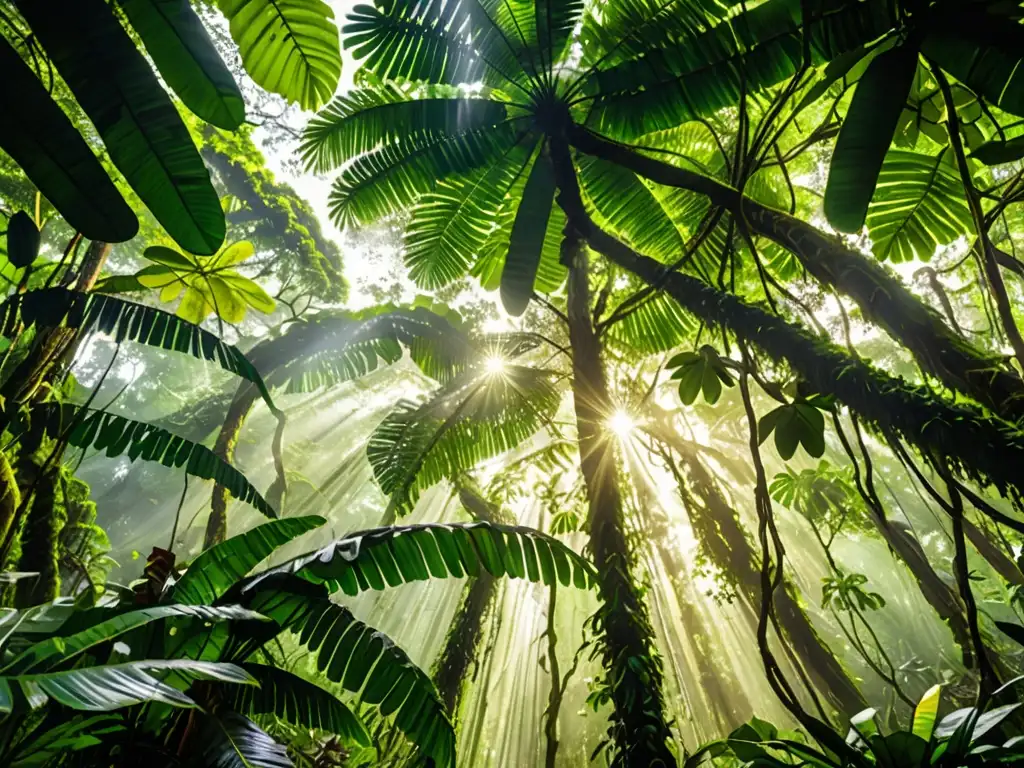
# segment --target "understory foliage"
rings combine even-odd
[[[13,766],[182,765],[261,768],[407,765],[808,766],[842,768],[1015,764],[1023,759],[1018,698],[1024,665],[1024,334],[1024,219],[1024,6],[1002,0],[570,0],[372,0],[337,11],[323,0],[18,0],[0,13],[0,97],[13,113],[0,122],[0,209],[6,221],[0,272],[0,763]],[[349,291],[353,272],[389,304]]]

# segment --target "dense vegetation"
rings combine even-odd
[[[0,9],[0,211],[4,215],[0,367],[0,764],[14,766],[586,766],[975,766],[1023,762],[1024,598],[1024,234],[1024,7],[1012,0],[383,0],[340,8],[318,0],[16,0]]]

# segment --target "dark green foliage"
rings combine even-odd
[[[225,487],[232,496],[250,504],[267,517],[276,517],[277,513],[242,474],[208,448],[176,436],[165,430],[143,422],[135,421],[119,415],[66,404],[50,403],[35,407],[31,412],[31,420],[40,420],[46,433],[53,438],[61,437],[76,448],[103,450],[108,457],[126,456],[132,461],[141,458],[145,461],[159,462],[168,467],[183,468],[187,474],[203,479],[212,480]]]
[[[825,196],[824,209],[830,223],[842,232],[858,232],[863,226],[885,156],[892,142],[897,123],[906,103],[918,65],[918,48],[912,40],[881,53],[872,59],[858,85],[838,137],[830,166]]]
[[[112,336],[116,343],[131,341],[186,354],[217,363],[225,369],[253,383],[260,391],[268,405],[273,409],[273,403],[257,370],[236,347],[225,343],[212,333],[162,310],[103,294],[89,294],[55,287],[11,295],[0,307],[0,333],[10,338],[22,324],[27,327],[36,326],[46,328],[68,327],[84,333],[97,332]]]
[[[719,356],[716,350],[707,344],[695,352],[685,352],[677,354],[666,363],[666,369],[670,370],[674,369],[671,378],[679,380],[679,390],[680,398],[685,405],[691,405],[696,399],[699,393],[703,393],[705,401],[711,405],[715,404],[721,395],[723,385],[730,387],[735,385],[735,379]]]
[[[780,405],[762,417],[758,423],[758,439],[761,444],[774,432],[776,447],[782,459],[790,460],[800,444],[811,457],[819,458],[823,455],[825,448],[823,410],[831,410],[831,404],[824,398],[816,397],[809,399],[798,399],[791,403]]]
[[[41,45],[103,139],[113,163],[164,228],[184,248],[193,253],[207,255],[216,252],[225,238],[224,216],[207,171],[177,111],[147,63],[103,0],[35,0],[18,4]]]
[[[43,85],[6,40],[0,39],[0,68],[5,74],[0,80],[0,103],[18,106],[19,119],[0,120],[0,147],[12,157],[42,194],[59,210],[72,227],[90,239],[119,242],[132,238],[138,230],[138,221],[88,146],[64,113],[50,97]]]
[[[286,747],[278,743],[249,719],[237,713],[231,711],[201,716],[197,738],[202,746],[203,765],[219,768],[292,768],[293,764],[287,753]]]
[[[24,211],[17,211],[8,219],[7,234],[7,257],[11,264],[18,268],[24,268],[30,266],[38,256],[41,238],[41,234],[33,218]]]
[[[518,316],[524,313],[532,296],[556,189],[555,181],[549,159],[543,152],[535,160],[522,194],[522,202],[517,209],[515,221],[512,227],[508,251],[501,276],[500,293],[502,302],[509,315]]]
[[[166,82],[191,111],[206,122],[227,130],[236,130],[245,119],[245,105],[238,87],[188,0],[121,0],[119,4]]]

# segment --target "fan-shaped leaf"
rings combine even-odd
[[[217,0],[220,9],[228,20],[232,37],[238,46],[244,68],[258,85],[299,104],[302,109],[317,110],[335,94],[342,67],[337,29],[332,8],[321,0]]]
[[[952,243],[971,227],[972,220],[960,180],[944,162],[944,150],[934,157],[893,149],[887,156],[878,180],[878,186],[868,212],[867,225],[876,257],[898,263],[919,259],[929,261],[938,247]]]
[[[364,725],[348,707],[332,694],[316,685],[286,670],[258,664],[247,663],[240,665],[256,682],[258,686],[234,686],[224,691],[235,710],[248,715],[272,714],[288,723],[309,729],[316,729],[336,736],[347,745],[371,746],[371,739]]]
[[[174,585],[171,598],[178,603],[200,605],[212,603],[256,566],[277,549],[307,532],[323,525],[326,521],[316,515],[268,521],[245,533],[235,536],[204,551],[191,562],[187,569]]]
[[[134,237],[138,230],[138,220],[86,143],[28,66],[5,40],[0,40],[0,103],[18,106],[18,119],[0,119],[0,147],[17,163],[40,192],[61,214],[72,228],[82,233],[86,239],[119,243]]]
[[[501,297],[505,310],[513,316],[521,315],[526,309],[532,296],[556,189],[554,172],[548,157],[542,152],[535,161],[524,189],[511,232],[508,251],[501,277]]]
[[[242,95],[205,29],[188,0],[120,0],[119,4],[165,81],[191,111],[205,121],[225,130],[236,130],[245,119],[245,107]]]
[[[86,332],[97,332],[109,335],[118,343],[129,341],[192,355],[215,363],[255,385],[270,408],[276,410],[260,374],[239,349],[222,341],[212,333],[161,310],[145,305],[129,302],[112,295],[89,294],[58,287],[53,287],[10,296],[0,307],[0,333],[10,338],[20,324],[52,328],[64,326]]]
[[[168,467],[183,468],[187,474],[203,479],[212,480],[226,488],[232,496],[252,506],[267,517],[278,517],[276,512],[244,475],[206,447],[176,436],[158,427],[118,415],[67,404],[47,403],[32,409],[32,419],[43,419],[47,435],[64,437],[76,448],[104,450],[109,458],[125,455],[132,461],[141,458],[146,461],[160,462]]]
[[[86,667],[57,672],[6,677],[0,677],[0,712],[11,712],[14,707],[13,691],[18,689],[31,709],[38,708],[51,699],[74,710],[109,711],[145,702],[158,702],[177,707],[193,708],[197,706],[195,702],[179,690],[160,681],[153,673],[172,672],[186,680],[207,680],[237,684],[254,684],[254,680],[238,666],[232,664],[205,662],[190,660],[150,660],[95,667]]]
[[[426,94],[418,91],[414,95],[390,83],[360,88],[338,96],[306,125],[299,151],[308,170],[323,172],[337,168],[358,155],[417,133],[436,137],[453,135],[501,122],[506,116],[506,107],[501,103],[487,99],[455,96],[452,89],[428,88]]]
[[[690,337],[696,329],[696,325],[691,315],[685,313],[679,305],[664,293],[658,293],[640,302],[638,306],[632,308],[618,320],[607,326],[607,337],[617,346],[623,346],[640,355],[648,355],[666,352],[677,347]]]
[[[184,248],[193,253],[212,254],[221,246],[225,233],[225,218],[208,172],[179,114],[144,58],[103,0],[78,0],[72,4],[60,0],[36,0],[19,6],[33,33],[103,139],[111,160],[170,236]]]
[[[883,52],[873,59],[858,84],[838,137],[830,166],[824,201],[824,211],[831,225],[843,232],[857,233],[863,226],[883,163],[910,92],[918,64],[918,51],[916,45],[906,44]]]

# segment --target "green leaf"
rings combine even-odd
[[[236,130],[245,120],[245,107],[242,95],[231,74],[220,57],[209,35],[188,0],[119,0],[118,4],[123,10],[164,80],[190,110],[203,120],[225,130]]]
[[[312,584],[287,573],[278,573],[247,590],[246,606],[274,619],[282,628],[298,634],[299,642],[315,655],[317,668],[323,676],[348,690],[359,694],[363,703],[377,706],[382,716],[394,716],[395,726],[418,748],[441,768],[455,768],[455,735],[431,681],[389,637],[356,619],[348,609],[331,602],[323,586]]]
[[[280,573],[291,573],[313,582],[326,584],[331,592],[340,590],[351,596],[370,588],[379,589],[431,578],[456,578],[479,572],[481,567],[496,576],[504,575],[507,569],[523,577],[553,585],[554,574],[544,569],[537,557],[556,563],[560,584],[592,587],[597,575],[589,561],[555,539],[529,528],[478,522],[469,524],[425,524],[382,528],[351,534],[319,550],[294,559],[264,573],[251,577],[240,588],[243,592],[260,588],[260,583]],[[507,560],[493,554],[505,550]],[[466,546],[466,533],[474,544]]]
[[[96,332],[110,335],[116,343],[131,341],[166,350],[179,352],[212,362],[255,385],[270,408],[276,410],[265,384],[255,368],[239,349],[222,341],[212,333],[163,311],[146,305],[129,302],[112,295],[89,294],[58,287],[53,287],[10,296],[0,307],[0,333],[10,338],[20,324],[49,328],[64,327],[77,329],[82,333]]]
[[[824,201],[825,214],[832,226],[843,232],[858,233],[863,226],[885,157],[893,138],[899,118],[907,101],[918,63],[918,51],[916,45],[906,44],[883,52],[873,59],[858,84],[838,137],[830,166]]]
[[[41,239],[41,234],[32,216],[24,211],[17,211],[8,218],[7,235],[7,258],[11,264],[18,268],[25,268],[30,266],[38,256]]]
[[[381,145],[403,140],[413,134],[436,137],[452,135],[504,121],[508,112],[505,105],[489,99],[454,96],[451,88],[428,87],[425,93],[420,89],[412,93],[391,83],[356,88],[338,96],[323,110],[310,120],[304,129],[299,151],[307,170],[322,173],[339,167],[350,160]]]
[[[199,605],[212,603],[263,560],[279,548],[307,532],[323,525],[327,521],[317,516],[305,516],[269,521],[207,549],[195,558],[175,584],[170,598],[179,603]]]
[[[867,216],[867,225],[875,257],[901,264],[916,259],[929,261],[938,247],[953,243],[973,226],[962,183],[947,167],[943,160],[944,150],[932,157],[894,149],[887,155],[878,180],[878,185]]]
[[[61,214],[73,229],[82,233],[85,239],[119,243],[131,239],[138,231],[138,220],[87,144],[24,61],[5,40],[0,39],[0,104],[17,105],[18,119],[0,120],[0,147],[17,163],[40,192]]]
[[[220,768],[294,768],[284,745],[280,744],[249,719],[236,712],[221,711],[214,714],[205,714],[198,717],[199,727],[196,736],[202,750],[202,765]]]
[[[941,693],[941,685],[934,685],[924,693],[915,708],[911,732],[925,741],[930,741],[935,727]]]
[[[110,711],[145,702],[158,702],[175,707],[193,708],[197,706],[195,702],[179,690],[160,681],[153,673],[172,672],[186,680],[206,680],[238,684],[254,684],[254,680],[238,666],[232,664],[205,662],[190,660],[149,660],[94,667],[87,667],[57,672],[5,677],[0,675],[0,711],[11,712],[10,698],[3,693],[18,689],[31,709],[36,709],[51,699],[74,710],[99,711]]]
[[[36,37],[102,137],[111,160],[169,235],[185,249],[198,254],[214,254],[225,238],[225,218],[207,170],[179,114],[140,52],[103,0],[81,0],[70,4],[54,0],[37,0],[19,7]]]
[[[520,316],[526,309],[532,296],[556,189],[554,172],[548,157],[542,152],[536,159],[527,181],[511,232],[509,247],[501,277],[501,300],[506,311],[513,316]]]
[[[988,141],[977,147],[969,156],[988,166],[1014,162],[1024,157],[1024,136],[1019,136],[1005,141],[997,140]]]
[[[243,65],[254,81],[265,89],[297,103],[304,110],[317,110],[333,96],[338,86],[342,65],[337,31],[332,8],[321,0],[218,0],[218,6],[229,22],[231,35],[238,46]]]
[[[317,729],[336,736],[346,745],[370,746],[372,742],[364,725],[348,707],[332,694],[318,686],[284,669],[258,664],[247,663],[240,665],[256,682],[257,686],[234,686],[223,691],[233,707],[238,712],[249,715],[263,715],[272,714],[288,723],[308,729]]]
[[[243,474],[207,447],[184,439],[158,427],[104,411],[97,411],[68,404],[45,403],[32,409],[30,418],[43,420],[45,432],[52,437],[65,437],[71,445],[78,448],[104,450],[107,457],[126,455],[132,461],[141,458],[145,461],[159,462],[168,467],[183,468],[185,473],[203,479],[212,480],[225,487],[232,496],[252,506],[267,517],[276,518],[277,513]]]

